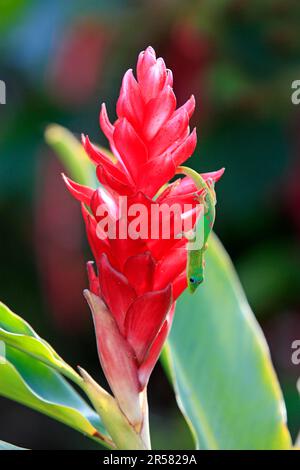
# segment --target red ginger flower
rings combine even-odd
[[[156,59],[154,50],[150,47],[140,53],[137,65],[137,81],[134,76],[132,70],[128,70],[124,76],[117,107],[118,118],[113,125],[109,120],[104,103],[100,115],[100,125],[109,142],[117,163],[113,164],[109,158],[92,145],[88,137],[83,137],[83,144],[90,157],[97,165],[97,175],[99,180],[104,186],[116,191],[120,194],[133,194],[140,190],[149,197],[153,197],[162,185],[171,179],[175,174],[176,167],[181,164],[192,155],[196,145],[196,129],[190,134],[189,121],[195,107],[195,101],[193,96],[182,106],[176,110],[176,98],[172,89],[173,79],[171,71],[167,69],[162,58]]]
[[[112,125],[108,120],[104,105],[100,117],[101,126],[109,141],[117,163],[92,145],[87,137],[82,139],[85,149],[97,167],[97,175],[102,186],[95,190],[78,184],[64,177],[71,194],[81,202],[88,238],[97,265],[97,276],[91,262],[87,264],[91,291],[85,292],[94,320],[100,362],[113,393],[121,409],[128,419],[138,430],[142,430],[145,410],[144,393],[151,372],[158,358],[171,326],[177,298],[186,287],[186,238],[177,238],[175,228],[165,240],[161,236],[161,219],[158,238],[148,234],[132,239],[128,235],[121,237],[119,233],[125,211],[118,195],[127,195],[127,213],[138,203],[147,209],[147,214],[143,221],[150,228],[153,216],[151,209],[162,209],[176,203],[183,209],[182,217],[192,224],[196,221],[198,197],[200,193],[191,179],[186,177],[167,186],[154,201],[153,196],[175,175],[176,168],[190,156],[196,145],[196,132],[190,133],[188,123],[194,108],[194,97],[176,111],[176,100],[172,88],[172,74],[166,68],[162,59],[156,59],[153,48],[149,48],[140,54],[137,67],[137,82],[130,70],[125,74],[117,106],[118,120]],[[115,222],[116,236],[106,236],[101,225],[105,217]],[[221,177],[223,170],[202,175],[204,179],[215,182]],[[107,214],[99,213],[99,207],[105,207]],[[184,212],[185,204],[190,204],[190,211]]]

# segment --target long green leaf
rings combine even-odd
[[[193,296],[186,292],[178,301],[174,323],[168,342],[164,359],[167,370],[173,379],[179,406],[185,415],[195,437],[197,448],[208,449],[287,449],[291,447],[291,440],[286,424],[286,411],[280,388],[271,362],[267,345],[261,330],[248,304],[228,256],[219,241],[213,236],[207,254],[206,278],[204,283]]]
[[[9,309],[6,305],[0,302],[0,340],[13,347],[22,351],[54,368],[72,380],[79,385],[83,382],[79,375],[65,362],[45,340],[41,339],[28,323]]]
[[[46,141],[54,150],[69,174],[76,181],[82,184],[88,185],[91,184],[94,178],[94,166],[90,161],[81,144],[71,132],[65,128],[56,124],[52,124],[45,130],[45,137]]]
[[[12,444],[8,443],[4,441],[0,441],[0,451],[3,450],[26,450],[26,449],[18,447]]]
[[[60,374],[48,366],[23,352],[7,345],[5,353],[5,357],[1,357],[0,370],[0,395],[12,399],[47,415],[71,427],[104,445],[108,445],[110,441],[108,435],[103,427],[97,414],[68,383]]]

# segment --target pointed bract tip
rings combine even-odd
[[[99,404],[103,406],[103,400],[109,400],[111,406],[116,404],[116,402],[112,395],[111,395],[104,389],[91,377],[89,373],[85,371],[82,367],[78,366],[77,367],[78,371],[84,382],[87,386],[89,390],[92,394],[90,397],[91,399],[96,398],[98,403]]]
[[[73,190],[73,186],[71,185],[75,184],[77,184],[73,182],[73,181],[62,172],[61,175],[64,182],[71,194],[74,195],[73,192],[74,192]]]
[[[86,381],[85,379],[89,378],[88,377],[88,373],[82,368],[78,365],[77,368],[80,374],[84,381]]]
[[[148,46],[145,50],[145,52],[147,52],[154,56],[156,59],[156,53],[153,47],[152,46]]]
[[[88,263],[87,261],[87,271],[89,283],[89,287],[91,292],[96,295],[100,294],[99,293],[99,283],[98,278],[95,271],[94,267],[94,263],[93,261],[89,261]]]
[[[71,193],[72,195],[72,191],[71,180],[62,172],[61,171],[61,175],[64,182],[67,188]]]
[[[222,168],[216,171],[215,182],[217,182],[223,175],[225,171],[225,167]]]
[[[86,383],[96,387],[106,394],[108,394],[98,383],[89,375],[87,371],[80,366],[77,366],[77,368],[79,372],[80,375],[84,381]]]
[[[212,180],[213,184],[214,183],[218,182],[224,173],[225,172],[225,168],[224,168],[219,169],[219,170],[206,173],[201,174],[202,177],[206,180]]]
[[[88,304],[91,300],[92,302],[92,299],[91,294],[92,294],[88,289],[84,289],[83,292],[83,294],[85,298],[88,302]]]

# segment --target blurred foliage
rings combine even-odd
[[[0,215],[1,219],[0,298],[33,322],[42,335],[47,330],[47,336],[68,360],[74,357],[91,371],[100,374],[90,320],[80,292],[85,285],[83,259],[89,259],[79,213],[64,190],[59,168],[51,163],[53,158],[43,142],[44,128],[53,121],[79,134],[84,132],[101,145],[108,145],[99,131],[97,118],[101,101],[106,101],[112,118],[122,75],[127,68],[134,66],[137,53],[150,43],[174,71],[176,93],[180,104],[192,93],[196,95],[197,109],[192,123],[198,127],[199,145],[190,163],[197,169],[203,171],[226,166],[226,172],[218,188],[218,212],[216,230],[236,264],[252,306],[267,335],[287,403],[288,415],[294,438],[300,428],[300,408],[296,386],[297,366],[284,367],[277,349],[277,336],[270,324],[283,331],[287,312],[293,312],[297,326],[300,322],[299,279],[300,196],[299,191],[300,168],[299,109],[291,103],[291,82],[300,78],[300,4],[298,0],[148,0],[82,1],[62,2],[58,0],[1,0],[0,33],[0,78],[7,84],[7,104],[0,107]],[[154,414],[154,441],[163,427],[157,416],[176,423],[180,418],[170,391],[158,372],[153,378],[150,388]],[[30,443],[16,440],[16,425],[4,439],[28,447]],[[289,355],[291,337],[286,336],[281,350]],[[169,433],[167,447],[179,438],[174,425],[174,436]],[[71,300],[65,296],[73,284]],[[73,234],[72,240],[65,239],[65,233]],[[59,446],[59,430],[56,441],[50,445]],[[1,409],[8,406],[14,406],[0,402]],[[40,229],[47,226],[47,235]],[[294,329],[294,340],[299,331]]]

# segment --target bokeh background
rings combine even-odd
[[[289,427],[294,438],[300,429],[300,403],[296,385],[300,367],[291,363],[291,342],[300,338],[300,109],[291,102],[291,82],[300,78],[300,0],[109,0],[74,0],[68,3],[57,0],[0,0],[0,77],[7,85],[7,104],[0,107],[0,299],[29,321],[40,334],[49,340],[63,357],[73,365],[80,364],[101,381],[91,318],[82,296],[82,290],[86,286],[85,261],[91,257],[86,241],[78,205],[65,189],[60,176],[61,168],[55,156],[44,142],[44,130],[48,123],[56,122],[67,127],[76,134],[87,133],[102,145],[107,145],[98,128],[98,115],[101,102],[105,101],[112,117],[122,77],[127,68],[134,67],[138,52],[151,44],[174,72],[179,106],[194,92],[198,106],[192,124],[197,125],[199,138],[198,148],[190,162],[195,169],[203,171],[226,167],[226,172],[218,186],[218,214],[216,230],[232,257],[252,307],[265,332],[287,404]],[[7,400],[0,399],[0,438],[33,449],[61,449],[96,448],[86,438],[39,414]],[[153,448],[176,449],[193,448],[191,436],[177,408],[172,391],[159,364],[150,381],[150,401]]]

